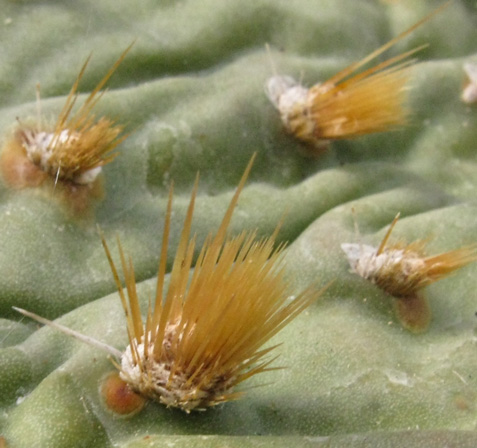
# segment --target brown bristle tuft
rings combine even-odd
[[[379,56],[448,6],[449,1],[411,27],[362,59],[350,65],[324,82],[307,89],[288,76],[274,76],[267,81],[266,94],[278,110],[283,124],[287,131],[302,141],[311,144],[319,151],[324,150],[330,140],[347,139],[367,134],[390,131],[398,129],[407,123],[410,112],[407,106],[407,84],[409,77],[409,69],[415,61],[410,57],[427,46],[424,45],[398,55],[360,72],[361,68]]]
[[[418,294],[421,289],[449,275],[455,271],[477,260],[477,245],[472,245],[431,256],[425,256],[426,240],[418,240],[408,244],[402,242],[394,243],[389,243],[390,235],[399,218],[398,213],[378,248],[358,243],[346,243],[341,246],[347,257],[351,267],[351,271],[372,282],[391,295],[404,302],[397,301],[397,309],[404,316],[415,310],[424,316],[426,312],[425,299]],[[424,327],[423,323],[427,318],[416,316],[416,321],[421,322],[415,327]],[[407,320],[412,321],[411,317],[407,316]]]
[[[215,235],[208,238],[201,249],[192,274],[195,239],[190,236],[192,219],[198,181],[196,180],[170,276],[168,290],[163,298],[163,291],[172,202],[172,189],[169,195],[158,274],[155,304],[149,308],[144,327],[139,328],[135,313],[139,308],[138,297],[132,285],[134,278],[131,263],[126,263],[120,247],[120,252],[128,294],[128,304],[124,304],[124,297],[117,272],[105,242],[105,247],[127,316],[130,342],[122,358],[121,377],[130,384],[131,388],[168,406],[177,407],[187,412],[205,408],[239,398],[242,393],[233,391],[236,385],[256,374],[273,369],[269,366],[270,360],[264,358],[274,347],[259,349],[267,341],[316,299],[320,293],[312,286],[291,300],[284,274],[282,259],[284,244],[274,248],[276,234],[269,238],[257,239],[254,232],[244,232],[232,238],[226,236],[233,212],[251,167],[252,159],[245,172],[220,226]]]
[[[75,114],[72,111],[79,94],[77,90],[90,58],[86,60],[71,89],[56,122],[53,126],[45,124],[41,114],[40,102],[38,93],[38,115],[36,123],[26,124],[20,122],[10,138],[5,142],[0,160],[0,169],[7,184],[13,188],[37,187],[44,184],[48,191],[57,190],[62,198],[70,207],[74,214],[82,214],[89,207],[91,200],[103,198],[102,185],[99,175],[103,166],[113,160],[118,155],[113,150],[128,136],[123,134],[124,126],[115,123],[112,119],[105,117],[96,118],[93,109],[103,94],[101,90],[123,60],[133,44],[131,44],[122,54]]]
[[[343,244],[342,248],[346,254],[350,263],[352,271],[376,284],[390,294],[396,297],[408,297],[413,295],[421,289],[449,275],[455,271],[477,260],[477,245],[473,245],[432,256],[424,256],[426,241],[418,240],[408,244],[402,242],[388,243],[391,233],[399,218],[399,213],[392,222],[388,231],[377,249],[368,245],[358,244]]]

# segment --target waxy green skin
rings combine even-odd
[[[476,447],[477,363],[477,265],[471,265],[427,289],[434,317],[427,334],[415,336],[403,330],[395,318],[389,296],[351,272],[339,244],[357,241],[351,209],[355,210],[363,242],[377,245],[398,210],[402,215],[393,237],[412,240],[431,237],[428,247],[431,254],[477,242],[477,109],[460,103],[464,61],[477,61],[476,1],[457,0],[394,49],[393,55],[426,42],[431,45],[418,56],[423,62],[412,69],[410,100],[414,113],[409,126],[401,131],[335,143],[320,158],[306,158],[303,146],[283,132],[278,114],[263,93],[263,84],[273,73],[264,43],[270,43],[275,69],[311,85],[361,58],[433,10],[438,2],[402,0],[391,5],[379,1],[333,0],[283,0],[128,2],[79,0],[73,4],[51,1],[4,2],[0,27],[0,127],[5,137],[19,119],[35,118],[35,83],[41,82],[43,116],[54,120],[86,56],[95,51],[79,91],[90,92],[129,43],[138,40],[108,85],[109,89],[96,110],[127,124],[132,134],[119,148],[120,156],[104,169],[106,197],[95,209],[95,220],[73,220],[49,194],[32,190],[14,191],[0,185],[0,433],[11,447],[122,447],[203,446],[257,447],[268,446],[434,447],[453,442],[455,447]],[[260,375],[243,384],[245,399],[192,415],[151,403],[131,419],[119,418],[106,409],[99,394],[100,379],[114,368],[105,354],[49,328],[42,328],[12,311],[12,305],[28,309],[124,350],[127,343],[125,320],[96,228],[99,223],[112,247],[116,233],[134,261],[144,311],[153,289],[169,183],[174,179],[175,195],[171,248],[175,248],[197,170],[202,174],[193,227],[200,244],[217,227],[252,152],[259,154],[233,219],[230,233],[259,227],[261,236],[272,232],[285,209],[288,213],[279,239],[291,241],[286,253],[288,276],[297,292],[313,282],[335,281],[324,297],[270,341],[280,343],[278,364],[289,368]]]

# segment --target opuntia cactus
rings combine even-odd
[[[442,4],[431,0],[345,0],[153,2],[78,1],[74,2],[4,2],[1,19],[2,61],[0,128],[5,144],[18,123],[36,118],[35,85],[40,82],[42,115],[55,121],[87,56],[93,54],[79,86],[79,106],[130,43],[135,43],[114,74],[94,112],[123,125],[128,136],[115,150],[120,154],[102,169],[104,197],[96,199],[88,216],[73,216],[51,190],[34,188],[12,189],[2,180],[0,188],[0,324],[0,443],[10,447],[64,447],[273,446],[476,447],[477,374],[476,313],[477,264],[473,263],[425,289],[433,317],[426,333],[415,335],[400,326],[388,294],[351,272],[340,245],[351,242],[378,246],[395,214],[402,213],[392,237],[409,241],[426,239],[426,250],[434,255],[477,242],[477,106],[461,102],[462,90],[468,81],[463,64],[477,62],[477,37],[475,1],[457,0],[391,49],[388,58],[427,43],[408,76],[410,123],[398,130],[332,142],[318,157],[286,131],[262,86],[275,73],[288,74],[308,88],[375,50]],[[290,241],[284,253],[285,276],[297,293],[313,283],[323,285],[335,280],[322,297],[269,341],[279,356],[274,364],[285,368],[264,373],[240,385],[244,398],[190,414],[149,401],[137,412],[121,416],[108,405],[102,385],[116,369],[103,352],[19,315],[12,306],[26,309],[122,350],[128,345],[125,318],[97,228],[101,228],[108,243],[118,236],[125,251],[132,256],[143,317],[154,291],[169,185],[175,183],[167,270],[170,270],[196,174],[201,177],[192,226],[199,248],[210,232],[216,232],[244,169],[254,152],[258,154],[229,228],[230,235],[258,228],[258,236],[268,237],[285,214],[277,242]]]

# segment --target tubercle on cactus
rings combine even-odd
[[[287,131],[319,152],[327,148],[330,140],[347,139],[369,134],[394,130],[407,123],[409,112],[406,103],[406,86],[409,76],[409,69],[415,61],[408,58],[427,46],[426,44],[391,58],[363,71],[359,72],[361,68],[396,44],[449,5],[449,1],[402,33],[362,59],[350,65],[322,83],[318,83],[309,89],[301,85],[290,76],[273,76],[266,83],[265,89],[267,96],[280,113],[281,121]]]
[[[166,405],[186,411],[200,410],[241,397],[242,393],[234,390],[235,386],[259,373],[276,369],[267,355],[277,346],[260,348],[273,336],[318,298],[321,292],[313,284],[295,297],[290,296],[288,283],[285,279],[283,257],[284,243],[274,248],[279,226],[269,238],[256,239],[256,232],[243,232],[233,238],[226,235],[235,208],[253,163],[254,156],[246,169],[215,236],[209,235],[201,249],[191,275],[196,241],[191,235],[192,220],[198,185],[198,176],[194,186],[169,280],[168,291],[164,293],[173,193],[172,187],[169,194],[158,269],[155,302],[149,305],[145,321],[141,315],[132,260],[127,259],[118,239],[118,246],[127,294],[124,292],[120,278],[104,236],[102,240],[126,317],[129,345],[123,354],[113,347],[101,347],[121,360],[120,377],[127,382],[132,390]],[[28,316],[38,318],[31,313],[17,309]],[[37,319],[44,323],[50,323],[44,319]]]
[[[449,275],[455,271],[477,260],[477,244],[430,256],[425,255],[426,240],[418,240],[408,244],[401,242],[389,243],[391,233],[398,221],[400,214],[398,213],[391,224],[386,234],[378,247],[357,243],[343,243],[341,247],[348,259],[352,272],[373,283],[396,299],[395,306],[397,315],[403,325],[408,329],[414,332],[421,332],[428,328],[431,318],[431,312],[426,298],[421,291],[425,287]]]
[[[105,115],[98,119],[94,113],[94,108],[105,92],[101,90],[122,62],[134,43],[133,41],[124,51],[76,112],[72,111],[79,96],[78,87],[91,58],[91,54],[83,65],[69,93],[55,124],[46,123],[42,116],[38,86],[37,93],[38,116],[35,121],[25,123],[19,120],[10,138],[5,141],[0,158],[0,170],[7,185],[14,189],[33,188],[45,185],[47,191],[60,191],[60,196],[73,212],[80,215],[89,208],[91,201],[103,197],[100,175],[103,166],[112,161],[119,154],[113,150],[128,136],[123,133],[124,127]]]

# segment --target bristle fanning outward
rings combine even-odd
[[[455,271],[477,260],[477,246],[473,245],[432,256],[424,256],[425,241],[418,240],[407,245],[402,243],[385,244],[381,252],[377,257],[382,257],[383,263],[379,263],[379,268],[371,276],[376,284],[391,294],[397,297],[404,297],[413,296],[421,289],[449,275]],[[395,219],[390,230],[394,227],[397,220]],[[386,240],[390,237],[388,232]]]
[[[201,409],[238,398],[241,394],[233,391],[234,386],[253,375],[272,369],[264,358],[273,347],[260,351],[260,347],[316,299],[320,293],[312,286],[291,300],[287,283],[284,278],[282,259],[284,245],[274,247],[275,237],[257,239],[254,232],[244,232],[232,238],[227,237],[227,228],[251,166],[252,160],[244,174],[216,235],[208,238],[201,249],[192,276],[190,272],[192,267],[195,239],[190,237],[191,222],[197,189],[196,181],[172,270],[165,299],[162,294],[167,253],[167,239],[170,227],[172,192],[169,197],[157,283],[156,301],[153,309],[149,309],[144,329],[138,329],[134,310],[139,308],[138,298],[131,283],[134,279],[129,266],[124,264],[129,304],[123,304],[131,331],[129,346],[122,358],[121,375],[134,390],[168,405],[186,410]],[[117,275],[113,261],[108,254],[115,279]]]
[[[430,309],[426,298],[420,291],[427,286],[449,275],[455,271],[477,260],[477,245],[472,245],[432,256],[425,256],[424,252],[426,241],[418,240],[408,244],[400,242],[396,243],[389,243],[390,236],[399,218],[399,213],[395,218],[378,248],[361,244],[342,244],[342,249],[346,254],[351,267],[351,271],[372,282],[397,299],[395,306],[397,315],[405,327],[414,332],[424,331],[428,326],[430,319]]]
[[[74,181],[80,179],[83,174],[93,169],[98,168],[112,161],[117,154],[112,153],[113,149],[125,139],[128,135],[120,135],[125,127],[121,125],[116,125],[113,120],[102,116],[98,121],[92,111],[104,92],[100,91],[124,59],[126,55],[134,44],[134,42],[128,46],[88,97],[77,112],[72,115],[72,109],[77,99],[79,82],[83,76],[90,57],[85,62],[70,92],[56,123],[52,139],[47,149],[51,154],[48,163],[49,171],[55,175],[59,169],[61,178]]]
[[[406,85],[409,79],[409,69],[415,61],[408,58],[426,46],[421,46],[385,61],[362,72],[350,76],[353,72],[347,68],[322,84],[318,84],[309,90],[307,101],[302,107],[306,107],[306,114],[297,106],[295,113],[289,113],[289,127],[297,129],[297,137],[311,142],[322,140],[344,139],[372,133],[388,131],[399,128],[407,122],[409,113],[406,103]],[[298,125],[307,115],[313,122],[313,127],[309,126]],[[307,130],[300,134],[300,129]],[[356,68],[362,65],[356,64]]]
[[[370,68],[360,71],[366,65],[386,51],[450,4],[447,2],[411,27],[362,59],[348,66],[324,82],[307,89],[295,82],[292,78],[284,76],[274,76],[267,82],[266,93],[279,111],[285,129],[299,139],[313,145],[318,149],[324,149],[328,140],[347,139],[367,134],[395,130],[407,123],[410,112],[407,106],[406,86],[410,75],[409,69],[415,61],[409,58],[425,47],[424,45],[390,58]]]
[[[310,109],[312,114],[316,119],[316,126],[314,132],[314,138],[323,139],[342,139],[371,133],[387,131],[405,124],[409,113],[405,105],[404,90],[409,77],[408,66],[403,66],[397,69],[390,69],[359,80],[351,80],[345,85],[338,85],[331,88],[312,101]],[[314,89],[311,89],[310,95],[315,95]],[[320,86],[315,90],[320,90]]]
[[[367,245],[351,244],[343,244],[342,247],[349,259],[352,271],[376,284],[390,294],[396,297],[406,297],[415,295],[419,290],[463,267],[477,260],[477,245],[473,245],[432,256],[425,256],[424,252],[425,246],[425,241],[419,240],[406,244],[401,242],[389,243],[390,236],[399,218],[399,213],[393,221],[383,240],[377,249]]]
[[[25,124],[20,122],[11,139],[4,146],[0,167],[9,183],[16,188],[36,187],[49,177],[54,179],[55,185],[59,182],[80,186],[93,184],[104,165],[112,161],[117,154],[112,151],[128,136],[123,134],[124,126],[116,124],[114,120],[105,116],[97,118],[92,110],[105,92],[101,90],[134,44],[130,44],[76,112],[73,110],[79,95],[78,88],[91,56],[84,63],[70,91],[63,107],[54,125],[48,125],[42,117],[39,95],[39,88],[37,89],[38,115],[36,124]],[[32,165],[27,173],[38,171],[45,173],[46,177],[28,175],[20,177],[25,170],[17,166],[21,164],[28,167],[28,162]]]

